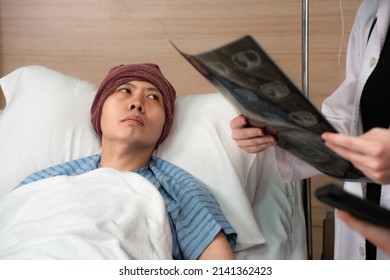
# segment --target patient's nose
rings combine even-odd
[[[137,110],[142,113],[144,112],[144,108],[143,104],[139,101],[137,100],[133,100],[129,105],[129,109],[130,111],[135,110]]]

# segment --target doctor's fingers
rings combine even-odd
[[[359,136],[351,136],[343,134],[337,133],[331,133],[327,132],[322,135],[322,137],[325,141],[325,143],[330,143],[358,153],[370,154],[374,156],[380,156],[384,154],[389,154],[390,158],[390,130],[381,128],[374,128],[363,134]]]
[[[330,149],[342,157],[350,161],[354,161],[358,163],[360,162],[364,162],[364,160],[367,160],[367,156],[365,153],[361,153],[361,150],[349,149],[351,148],[343,146],[333,143],[335,142],[325,142],[325,145]]]
[[[390,183],[390,159],[383,155],[379,156],[374,156],[370,154],[357,153],[348,149],[345,149],[338,146],[333,146],[327,143],[327,146],[332,146],[331,149],[342,157],[350,161],[357,168],[364,173],[364,174],[375,182],[381,184],[385,184]]]
[[[238,140],[250,139],[258,137],[263,137],[265,134],[263,130],[263,129],[255,127],[242,127],[238,128],[233,128],[232,131],[231,137],[235,140],[237,141]]]
[[[241,129],[245,127],[248,123],[248,122],[247,118],[242,115],[240,115],[234,118],[230,121],[230,126],[232,130],[235,129]]]
[[[323,140],[325,140],[325,144],[331,144],[333,148],[335,146],[336,146],[353,151],[359,152],[360,151],[364,151],[367,146],[367,141],[372,141],[369,139],[363,139],[360,137],[349,136],[349,135],[337,133],[331,133],[327,132],[322,135]]]
[[[274,146],[277,144],[276,143],[272,136],[266,136],[262,137],[258,137],[249,139],[237,140],[236,141],[237,146],[242,149],[248,153],[256,153],[261,152],[268,148],[269,147]]]
[[[375,182],[379,184],[390,184],[390,168],[387,168],[378,170],[366,164],[361,164],[353,163],[356,168],[357,168],[364,173],[364,174]]]

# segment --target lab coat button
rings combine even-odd
[[[362,257],[365,255],[365,249],[363,247],[359,247],[359,252]]]
[[[374,56],[373,59],[372,57],[369,63],[370,67],[374,67],[376,64],[377,60]]]

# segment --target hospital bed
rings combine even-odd
[[[176,10],[165,15],[158,12],[163,6],[152,1],[121,1],[115,4],[111,1],[100,2],[106,8],[105,12],[97,13],[97,7],[87,1],[80,9],[74,8],[71,17],[78,13],[87,13],[87,28],[91,33],[78,35],[77,22],[72,21],[72,29],[67,30],[65,22],[56,21],[59,6],[66,7],[48,1],[42,13],[47,12],[49,19],[40,16],[38,12],[31,14],[31,6],[41,1],[28,1],[23,9],[18,9],[23,1],[5,1],[7,10],[13,12],[14,17],[21,19],[25,17],[32,19],[32,25],[45,21],[53,26],[47,30],[54,40],[58,39],[56,34],[63,26],[68,37],[74,32],[79,41],[73,43],[63,40],[57,51],[74,59],[69,61],[61,60],[51,44],[56,44],[41,35],[45,45],[41,51],[29,46],[33,59],[24,58],[20,45],[13,45],[14,52],[2,62],[1,88],[5,97],[6,106],[0,115],[0,199],[4,199],[23,178],[36,170],[98,152],[101,146],[90,124],[89,109],[98,84],[110,67],[123,63],[156,62],[178,90],[175,117],[171,133],[157,151],[157,155],[181,167],[201,180],[215,195],[229,221],[239,234],[235,254],[238,259],[308,259],[307,233],[301,182],[284,183],[277,172],[272,148],[258,154],[248,154],[239,149],[231,138],[229,122],[237,113],[225,99],[211,87],[171,49],[166,37],[172,39],[185,50],[191,52],[194,46],[186,45],[196,41],[198,50],[210,48],[242,34],[242,30],[238,29],[225,36],[219,33],[209,34],[222,41],[199,42],[194,35],[189,36],[181,28],[179,34],[168,28],[177,24],[166,22],[166,17],[173,19],[183,11],[182,1],[173,1],[172,5]],[[145,2],[155,3],[149,15],[160,20],[146,27],[141,24],[146,20],[139,18]],[[97,56],[88,56],[88,52],[100,47],[92,42],[100,36],[107,36],[107,47]],[[106,28],[105,21],[122,26],[128,24],[134,26],[112,34],[115,28]],[[126,35],[125,30],[133,35],[132,45],[127,42],[126,48],[120,43]],[[163,38],[151,37],[150,27],[155,28]],[[237,6],[231,6],[242,16],[250,10],[237,10]],[[92,35],[94,23],[100,35]],[[287,8],[278,12],[290,14],[292,10]],[[196,8],[200,5],[209,5],[204,1],[197,1]],[[245,26],[247,31],[253,34],[254,27]],[[125,21],[127,15],[139,21]],[[109,48],[120,45],[116,53]],[[247,14],[249,21],[258,16]],[[187,8],[183,15],[192,15]],[[135,29],[137,24],[145,33]],[[88,7],[92,9],[91,15],[86,12]],[[300,10],[295,10],[296,15],[300,18]],[[94,21],[93,12],[100,20]],[[216,7],[212,14],[219,15]],[[227,8],[221,4],[220,11]],[[16,64],[9,63],[13,57]],[[300,24],[295,29],[300,33]],[[213,24],[209,17],[208,25]],[[51,34],[51,28],[57,30]]]
[[[285,183],[280,179],[275,166],[273,148],[258,154],[248,154],[239,149],[231,138],[229,122],[237,113],[219,93],[179,96],[176,102],[176,113],[171,133],[158,149],[157,155],[181,167],[202,181],[215,195],[229,221],[238,233],[238,242],[235,253],[238,259],[303,259],[307,258],[306,231],[301,186],[299,182]],[[89,111],[97,87],[93,84],[38,65],[20,67],[2,78],[0,83],[6,99],[7,105],[0,115],[0,157],[1,183],[0,194],[4,199],[23,178],[37,170],[60,163],[99,152],[100,144],[91,125]],[[0,256],[2,241],[0,232]]]

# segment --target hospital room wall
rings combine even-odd
[[[178,55],[169,42],[170,39],[182,49],[191,53],[201,52],[213,48],[247,34],[252,35],[269,53],[291,79],[300,87],[302,78],[301,71],[301,42],[302,2],[286,0],[212,0],[173,0],[165,1],[143,0],[85,0],[81,1],[75,0],[0,0],[0,76],[4,75],[19,67],[32,64],[40,64],[73,76],[93,82],[98,83],[113,65],[124,63],[154,62],[160,65],[163,71],[175,86],[179,95],[207,93],[215,91],[195,70]],[[332,92],[342,80],[344,68],[346,42],[360,0],[311,0],[309,4],[310,17],[309,26],[309,97],[319,109],[324,98]],[[320,258],[322,247],[322,221],[328,208],[321,205],[313,196],[312,203],[313,243],[313,258]],[[319,186],[331,181],[340,183],[324,176],[311,179],[312,193]],[[344,32],[342,27],[340,2],[344,21]],[[0,97],[0,108],[5,106],[4,100]]]

